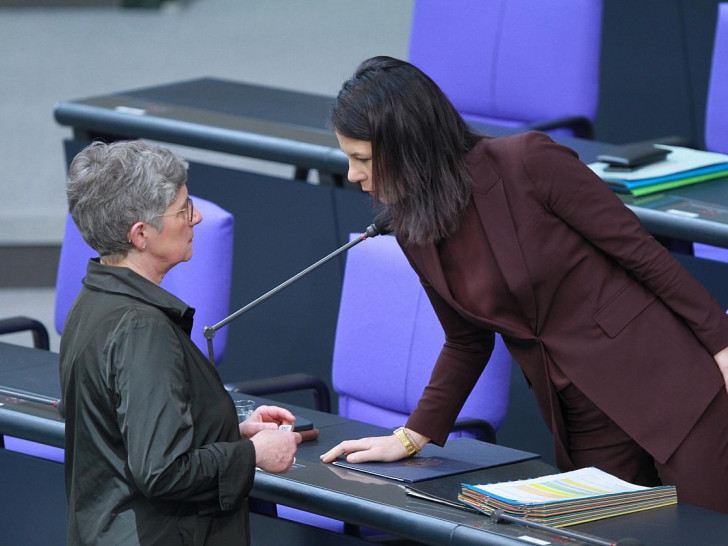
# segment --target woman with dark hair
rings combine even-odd
[[[331,117],[341,148],[349,158],[349,181],[360,184],[390,214],[392,227],[403,250],[421,280],[444,329],[446,339],[426,389],[406,424],[390,436],[344,441],[321,457],[327,463],[344,454],[349,462],[398,460],[416,453],[429,441],[442,445],[463,404],[489,359],[497,331],[526,375],[547,425],[553,431],[557,464],[562,471],[593,465],[633,483],[648,485],[676,484],[680,500],[728,513],[728,318],[705,288],[692,278],[642,226],[637,218],[573,152],[537,132],[493,139],[472,133],[435,83],[413,65],[384,56],[365,61],[340,91]]]
[[[377,201],[387,204],[391,210],[392,226],[397,234],[406,234],[408,242],[418,244],[442,239],[458,226],[460,214],[470,199],[471,188],[465,155],[483,138],[471,131],[439,88],[423,73],[415,69],[406,71],[400,61],[378,57],[362,63],[355,77],[344,84],[332,113],[331,122],[339,137],[371,143],[371,156],[378,158],[371,166],[373,180],[388,180],[392,183],[373,185],[372,192]]]
[[[65,474],[69,513],[67,540],[68,545],[244,545],[249,543],[247,496],[253,484],[256,466],[273,473],[285,472],[292,465],[300,434],[277,429],[295,419],[287,409],[262,405],[244,422],[239,424],[234,405],[213,366],[190,339],[194,310],[158,285],[173,266],[192,258],[194,227],[204,219],[189,197],[187,187],[187,163],[167,149],[138,141],[109,143],[95,142],[77,154],[70,167],[66,190],[71,214],[85,241],[100,255],[89,261],[82,288],[66,320],[60,347],[60,372],[65,422]]]

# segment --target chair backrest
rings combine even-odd
[[[381,236],[352,248],[347,255],[335,341],[332,371],[333,386],[339,397],[339,415],[391,428],[402,425],[415,406],[429,380],[430,374],[444,341],[443,330],[419,281],[393,236]],[[496,347],[486,369],[461,412],[460,418],[486,419],[496,431],[505,419],[510,385],[511,358],[498,335]]]
[[[178,265],[168,272],[161,286],[196,309],[192,337],[197,346],[207,355],[207,344],[202,332],[204,326],[215,324],[228,315],[232,280],[234,218],[232,214],[212,202],[193,196],[194,205],[203,216],[203,221],[195,227],[193,259]],[[98,255],[83,239],[69,213],[66,221],[65,232],[61,250],[56,286],[55,319],[56,330],[61,335],[66,316],[81,288],[81,281],[85,275],[88,259]],[[228,328],[221,328],[214,338],[215,360],[218,364],[224,355]]]
[[[705,135],[706,148],[711,151],[728,153],[728,100],[726,100],[726,89],[728,89],[728,3],[720,3],[718,7],[718,14],[713,51],[709,85],[706,108]]]
[[[725,91],[728,87],[728,3],[720,3],[718,7],[718,12],[706,108],[705,129],[705,141],[706,149],[713,152],[728,153],[728,102]],[[701,243],[693,243],[694,256],[715,261],[728,262],[728,249]]]
[[[466,119],[508,126],[530,125],[549,119],[580,115],[593,122],[597,111],[599,91],[599,66],[601,43],[602,0],[459,0],[455,3],[438,0],[415,0],[409,47],[409,60],[430,76],[445,92],[458,110]]]

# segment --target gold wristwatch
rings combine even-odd
[[[393,431],[394,435],[400,440],[407,452],[407,456],[411,456],[416,455],[419,451],[415,444],[412,440],[404,427],[399,427]]]

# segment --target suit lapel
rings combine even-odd
[[[480,219],[498,265],[511,292],[519,303],[522,312],[534,333],[538,331],[536,301],[527,267],[521,251],[521,247],[503,187],[503,183],[500,179],[484,193],[474,193],[473,198]]]
[[[476,210],[490,244],[497,263],[509,289],[513,294],[528,325],[505,323],[498,317],[490,317],[474,316],[455,301],[445,277],[436,244],[407,247],[407,251],[416,267],[438,293],[463,315],[487,324],[494,330],[518,337],[532,337],[537,330],[537,319],[535,298],[517,237],[512,218],[509,212],[501,181],[499,180],[485,192],[472,195]]]
[[[454,301],[447,282],[445,278],[437,247],[434,243],[415,246],[407,246],[407,252],[411,256],[413,263],[419,271],[427,280],[438,294],[452,304]],[[461,307],[457,306],[458,310]]]

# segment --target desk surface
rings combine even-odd
[[[343,439],[386,433],[382,428],[303,408],[292,408],[297,415],[312,420],[320,431],[319,440],[304,443],[299,447],[296,466],[282,476],[258,471],[252,495],[268,500],[408,537],[426,544],[471,544],[522,545],[524,536],[540,540],[554,540],[545,533],[508,524],[494,524],[481,515],[405,495],[402,483],[320,463],[319,455]],[[612,540],[628,537],[637,538],[647,545],[719,544],[728,534],[728,516],[688,505],[679,505],[613,518],[568,528]],[[25,390],[35,389],[38,394],[54,397],[59,395],[58,354],[0,343],[0,385]],[[63,425],[58,418],[0,406],[0,432],[56,445],[63,442]],[[554,472],[553,468],[539,461],[527,461],[462,475],[465,481],[481,482],[514,479]],[[28,417],[31,421],[18,422],[18,415]],[[579,541],[559,542],[565,544],[581,544]]]
[[[332,97],[272,88],[212,78],[202,78],[166,85],[126,91],[102,96],[59,102],[55,107],[55,118],[60,124],[72,127],[77,137],[81,139],[131,137],[138,137],[317,169],[323,172],[344,175],[347,171],[347,161],[327,123]],[[662,207],[652,199],[626,199],[627,204],[640,218],[648,230],[655,235],[728,247],[728,223],[714,220],[716,207],[728,217],[728,186],[724,183],[705,183],[667,191],[660,195],[669,198],[681,198],[689,201],[699,215],[693,219],[666,211],[677,207]],[[555,139],[577,151],[584,162],[593,162],[598,154],[612,151],[614,145],[558,135]],[[512,134],[518,130],[483,124],[472,125],[493,137]]]

